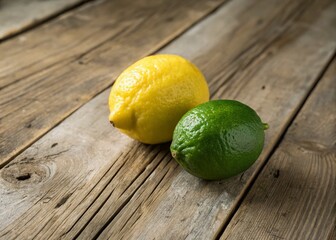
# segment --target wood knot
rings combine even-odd
[[[18,164],[13,164],[9,166],[2,169],[0,173],[1,173],[1,178],[2,178],[7,182],[17,187],[22,187],[28,185],[37,184],[42,182],[46,180],[49,176],[50,175],[47,167],[43,165],[41,165],[34,163],[16,163]]]
[[[302,141],[301,143],[300,141],[300,146],[298,148],[303,152],[326,152],[326,151],[328,148],[329,147],[325,145],[317,142],[309,141]]]

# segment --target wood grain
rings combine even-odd
[[[221,182],[205,182],[193,177],[182,170],[170,157],[169,144],[153,146],[140,144],[120,134],[109,125],[106,103],[109,90],[105,91],[73,114],[26,150],[0,171],[1,204],[0,209],[0,236],[7,240],[31,235],[38,239],[59,238],[72,238],[89,239],[95,237],[150,239],[156,237],[201,239],[214,237],[231,211],[232,207],[258,166],[267,157],[316,81],[321,71],[332,55],[336,47],[335,39],[336,35],[334,10],[336,6],[330,1],[307,2],[287,1],[260,1],[239,0],[230,2],[201,23],[196,25],[161,51],[184,55],[197,64],[204,72],[209,82],[213,98],[235,98],[252,106],[271,127],[267,133],[265,150],[256,165],[240,176]],[[197,39],[191,48],[190,39]]]
[[[336,106],[336,58],[322,79],[287,132],[283,140],[259,176],[220,239],[334,239],[336,223],[336,126],[336,113],[330,108]]]
[[[36,0],[14,0],[1,0],[0,5],[0,40],[12,35],[16,34],[45,20],[61,13],[78,5],[82,2],[85,2],[85,0],[50,0],[46,1]]]
[[[215,183],[200,181],[183,171],[175,170],[173,177],[170,176],[154,184],[150,181],[142,185],[138,192],[127,204],[116,217],[110,219],[110,223],[101,234],[100,239],[111,237],[130,239],[152,239],[156,238],[187,239],[210,239],[216,237],[221,224],[225,223],[226,219],[231,212],[235,202],[238,200],[257,165],[255,165],[242,175],[228,181]],[[300,94],[298,94],[299,89],[308,87],[307,80],[313,76],[315,71],[317,78],[320,72],[307,58],[312,57],[314,52],[306,53],[308,46],[322,46],[314,42],[324,34],[332,42],[333,47],[329,49],[331,55],[335,50],[335,30],[332,35],[328,35],[332,32],[316,31],[318,29],[329,29],[335,21],[334,13],[336,5],[334,3],[330,9],[325,8],[321,17],[321,21],[309,25],[307,21],[317,13],[316,6],[312,5],[297,21],[297,25],[292,22],[290,29],[277,39],[272,44],[254,63],[244,70],[241,76],[230,78],[222,88],[226,89],[218,97],[233,98],[241,100],[256,108],[264,121],[269,122],[271,127],[268,132],[265,149],[259,160],[259,164],[267,157],[281,133],[290,120],[298,105],[287,106],[289,100],[298,103]],[[156,186],[156,192],[145,195],[145,190]],[[296,35],[303,26],[310,29],[301,35]],[[212,90],[214,98],[219,91]],[[271,91],[264,96],[265,89]],[[161,172],[154,170],[153,176]],[[264,59],[270,52],[272,56]],[[320,23],[325,26],[317,27]],[[315,54],[321,57],[314,49]],[[308,68],[313,71],[308,73]],[[215,31],[214,35],[219,35]]]
[[[43,25],[39,28],[24,34],[19,37],[0,45],[1,56],[0,63],[0,166],[8,161],[90,99],[112,84],[117,75],[130,64],[138,59],[155,51],[174,38],[196,21],[202,18],[226,0],[191,1],[149,0],[136,1],[126,0],[88,3],[84,6]]]

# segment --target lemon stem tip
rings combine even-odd
[[[176,151],[171,151],[172,157],[175,158],[176,158]]]

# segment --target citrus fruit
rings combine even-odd
[[[146,57],[138,61],[126,69],[117,79],[111,90],[109,98],[109,104],[110,112],[109,119],[114,126],[122,132],[135,139],[141,142],[151,144],[166,142],[171,140],[175,126],[183,115],[192,108],[200,104],[209,100],[209,90],[205,78],[197,67],[187,60],[179,56],[175,55],[161,54]]]
[[[246,105],[237,101],[231,100],[214,100],[200,105],[187,112],[178,123],[174,131],[173,140],[171,146],[171,153],[180,165],[190,173],[200,178],[211,180],[218,180],[228,178],[244,171],[250,167],[256,160],[262,151],[264,142],[264,130],[268,128],[267,124],[262,123],[261,119],[253,109]]]

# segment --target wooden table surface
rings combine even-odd
[[[332,0],[185,0],[142,0],[138,1],[126,0],[17,1],[3,0],[0,6],[0,239],[235,239],[336,239],[336,2]],[[107,101],[109,90],[115,79],[128,65],[145,56],[157,53],[179,54],[194,62],[203,72],[208,82],[212,99],[236,99],[253,107],[270,127],[266,134],[264,150],[255,164],[243,174],[224,181],[203,181],[187,173],[173,160],[169,151],[169,144],[147,145],[139,143],[118,132],[109,124]]]

